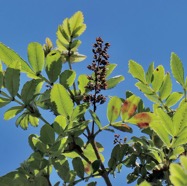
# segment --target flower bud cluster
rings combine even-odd
[[[84,96],[83,101],[88,102],[103,104],[106,100],[106,97],[101,94],[99,94],[101,90],[105,90],[107,89],[106,74],[107,70],[107,66],[109,63],[108,58],[109,60],[109,56],[107,52],[107,51],[110,45],[109,43],[104,43],[104,42],[101,37],[98,37],[93,45],[93,50],[92,48],[93,55],[93,59],[92,64],[87,66],[88,69],[92,71],[93,71],[93,75],[87,77],[89,81],[87,85],[84,87],[91,91],[95,91],[94,95],[91,94],[87,95]]]

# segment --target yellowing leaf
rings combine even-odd
[[[121,107],[122,102],[121,101],[118,97],[115,96],[111,98],[108,104],[107,109],[107,117],[109,122],[112,123],[118,118],[120,113]]]
[[[141,112],[143,113],[139,113],[135,115],[127,121],[130,123],[135,124],[139,126],[140,128],[144,128],[148,127],[151,122],[155,119],[155,115],[153,113],[147,112]]]
[[[128,119],[132,116],[133,116],[137,108],[138,104],[140,100],[141,99],[137,96],[133,95],[131,96],[125,100],[123,104],[122,103],[121,112],[121,116],[123,121],[129,120]]]

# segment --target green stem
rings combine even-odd
[[[50,125],[51,124],[47,121],[40,115],[40,117],[39,118],[45,123]]]

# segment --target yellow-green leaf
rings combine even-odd
[[[72,115],[73,109],[73,102],[65,88],[60,84],[55,84],[52,89],[51,92],[50,96],[52,103],[53,101],[56,105],[58,113],[63,115],[67,117]]]
[[[4,114],[4,119],[7,120],[8,120],[14,117],[18,114],[23,111],[24,107],[22,106],[17,106],[13,107],[7,110]]]
[[[31,66],[36,75],[39,75],[43,69],[44,65],[44,53],[42,45],[36,42],[33,42],[28,45],[28,59]]]
[[[144,70],[142,66],[136,62],[132,60],[130,60],[128,66],[129,64],[129,73],[135,78],[139,80],[145,84],[146,84],[146,81],[145,74]]]
[[[172,73],[174,77],[177,81],[179,83],[184,87],[185,83],[184,82],[184,68],[182,62],[178,56],[173,51],[171,54],[170,66],[171,66]]]

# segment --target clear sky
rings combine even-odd
[[[125,76],[126,80],[115,89],[107,93],[111,95],[115,95],[123,97],[126,90],[130,90],[142,97],[142,95],[134,86],[135,81],[128,73],[128,60],[133,59],[147,68],[150,62],[154,61],[155,65],[164,64],[166,71],[170,71],[169,64],[171,52],[176,52],[184,63],[186,68],[187,54],[187,0],[182,0],[178,1],[174,0],[146,0],[142,1],[138,0],[118,0],[114,1],[110,0],[56,0],[52,1],[46,0],[34,0],[30,1],[20,0],[13,1],[9,0],[1,1],[0,6],[0,41],[16,51],[27,61],[27,46],[30,42],[35,41],[43,44],[46,37],[50,37],[55,44],[57,26],[62,22],[64,18],[69,17],[79,10],[83,12],[87,26],[87,31],[81,36],[82,44],[78,52],[87,55],[87,59],[80,65],[75,65],[75,69],[80,73],[88,73],[86,67],[92,60],[92,44],[97,36],[101,36],[105,41],[111,43],[111,47],[109,51],[111,63],[115,63],[119,65],[113,75],[121,74]],[[16,128],[15,123],[15,119],[8,121],[3,121],[3,114],[9,107],[0,110],[0,176],[18,167],[20,163],[26,159],[32,151],[28,145],[28,135],[34,133],[39,133],[39,128],[29,127],[28,131],[24,131],[20,128]],[[100,141],[105,143],[105,149],[106,161],[109,156],[108,149],[112,149],[113,143],[113,134],[107,134],[104,139],[100,136]],[[126,171],[132,171],[128,169],[124,171],[121,175],[117,174],[113,184],[121,184],[125,182]],[[102,121],[106,123],[106,115],[103,109]],[[144,102],[149,106],[149,102]],[[128,135],[124,133],[122,137]],[[133,135],[137,135],[136,131]],[[99,182],[101,186],[103,182]]]

